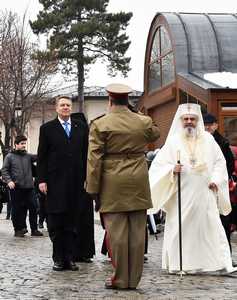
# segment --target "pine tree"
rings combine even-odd
[[[64,73],[71,74],[76,73],[78,84],[78,91],[79,111],[83,111],[84,97],[84,89],[85,73],[89,70],[89,65],[94,63],[97,59],[101,59],[107,63],[108,73],[114,76],[119,70],[125,77],[129,69],[130,58],[125,56],[125,54],[130,44],[128,37],[125,31],[132,16],[132,13],[107,13],[107,7],[110,0],[38,0],[43,5],[43,9],[39,13],[36,21],[30,21],[31,28],[35,34],[49,33],[48,49],[57,53],[58,58],[62,64]]]

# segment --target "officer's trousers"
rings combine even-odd
[[[103,213],[103,218],[107,235],[107,246],[112,262],[114,269],[114,274],[111,280],[113,286],[120,288],[136,288],[141,278],[143,269],[145,240],[146,217],[146,209],[137,211],[114,213]]]

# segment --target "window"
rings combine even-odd
[[[166,85],[174,81],[174,70],[173,57],[173,53],[170,53],[163,57],[162,62],[162,85]]]
[[[237,111],[237,102],[223,102],[222,101],[221,106],[222,111]]]
[[[179,92],[180,105],[181,104],[188,103],[192,103],[199,104],[201,108],[201,112],[204,114],[205,113],[207,113],[207,105],[208,104],[204,103],[198,99],[191,95],[187,93],[180,89]]]
[[[155,90],[157,88],[161,87],[161,79],[160,68],[160,64],[158,63],[154,63],[150,65],[149,74],[149,91],[151,90]]]
[[[171,51],[172,49],[172,47],[170,39],[168,34],[165,28],[163,27],[165,26],[161,26],[160,29],[161,45],[161,55],[165,55]]]
[[[229,140],[230,144],[237,146],[237,120],[236,116],[225,116],[224,119],[224,136]]]
[[[152,91],[168,84],[174,81],[175,76],[174,75],[174,61],[172,47],[170,39],[168,33],[164,27],[165,26],[160,26],[155,33],[153,39],[151,50],[149,66],[148,78],[149,86],[149,91]]]

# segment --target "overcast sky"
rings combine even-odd
[[[127,78],[124,79],[120,76],[113,78],[107,76],[106,69],[101,63],[97,63],[92,67],[85,84],[87,86],[95,85],[100,86],[105,86],[112,82],[123,82],[138,90],[143,91],[143,77],[144,59],[147,37],[151,22],[157,12],[216,12],[237,13],[237,0],[217,1],[200,0],[196,1],[178,0],[179,1],[169,0],[162,1],[154,0],[110,0],[108,10],[114,12],[124,11],[127,12],[131,11],[133,15],[127,30],[131,41],[130,47],[127,53],[132,58],[130,66],[132,69],[129,73]],[[9,9],[22,15],[27,8],[27,15],[32,19],[36,18],[37,12],[41,7],[38,0],[0,0],[0,9]]]

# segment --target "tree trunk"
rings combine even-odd
[[[1,137],[0,139],[0,145],[3,158],[4,159],[6,155],[6,151],[7,153],[6,148],[3,142],[2,141]]]
[[[5,126],[5,150],[8,151],[9,151],[11,147],[10,143],[11,145],[11,124],[4,124]]]
[[[79,112],[84,112],[84,70],[83,55],[83,51],[82,40],[78,45],[78,52],[77,69],[78,89],[78,100]]]
[[[77,47],[78,47],[77,60],[77,70],[78,88],[78,111],[82,113],[84,112],[84,61],[83,42],[83,38],[80,34],[78,38],[78,42]],[[81,17],[82,11],[81,7],[78,7],[78,23],[82,22],[81,21]]]
[[[84,67],[83,63],[78,62],[77,64],[78,68],[78,100],[79,112],[84,112]]]

